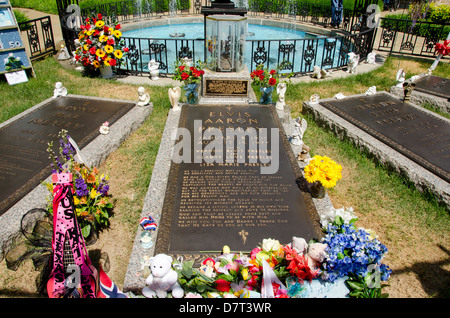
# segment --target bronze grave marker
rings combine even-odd
[[[321,105],[383,142],[397,151],[446,181],[450,182],[450,126],[448,122],[437,116],[402,101],[387,93],[381,92],[374,95],[349,97],[341,100],[321,101]]]
[[[416,84],[415,89],[418,91],[426,93],[440,97],[450,99],[450,79],[445,78],[432,75],[428,75],[421,78],[414,83]]]
[[[101,124],[107,121],[112,124],[134,107],[135,103],[129,102],[105,100],[91,97],[67,95],[45,101],[42,106],[37,107],[32,111],[0,128],[0,215],[2,214],[51,174],[50,160],[47,152],[48,142],[52,141],[56,151],[59,146],[58,133],[63,129],[67,130],[70,135],[81,149],[99,135],[99,128]]]
[[[248,96],[248,87],[249,83],[248,80],[224,79],[205,79],[205,95],[218,96],[229,96],[227,95],[236,96]]]
[[[155,253],[165,253],[175,256],[182,255],[188,258],[201,259],[208,255],[217,255],[225,244],[235,251],[249,252],[266,238],[276,239],[285,244],[291,242],[293,236],[303,237],[307,240],[320,237],[321,233],[318,215],[310,195],[301,191],[297,183],[301,177],[300,169],[272,106],[254,105],[214,106],[184,105],[181,114],[179,128],[186,128],[194,138],[189,141],[191,154],[190,159],[177,163],[172,161],[155,249]],[[220,154],[219,144],[223,145],[223,161],[207,162],[206,149],[212,142],[218,140],[217,149],[208,154]],[[240,137],[231,135],[229,130],[236,132],[248,131],[252,129],[259,136],[251,141],[249,136]],[[216,134],[214,138],[196,137],[200,131],[204,134],[212,129],[223,134],[223,140],[218,139]],[[258,150],[265,148],[271,160],[250,146],[256,140]],[[245,138],[245,151],[241,152],[237,142],[238,138]],[[225,147],[226,141],[232,139],[236,141],[234,149]],[[179,145],[186,135],[176,141],[175,146]],[[263,129],[267,129],[267,139],[262,134]],[[233,159],[229,161],[225,158],[229,153]],[[271,172],[261,170],[270,166]],[[278,151],[274,147],[275,142],[279,144]],[[195,126],[200,122],[202,126]]]

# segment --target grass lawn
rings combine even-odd
[[[393,297],[448,297],[450,261],[450,220],[448,211],[427,195],[422,194],[396,174],[375,162],[347,141],[342,141],[307,117],[308,127],[305,136],[305,143],[311,147],[311,153],[329,156],[343,166],[343,177],[334,189],[328,191],[335,208],[352,207],[359,218],[358,225],[375,231],[390,251],[384,261],[393,271],[387,292]],[[117,151],[111,154],[98,170],[110,176],[111,193],[116,201],[115,213],[109,229],[101,233],[99,241],[92,247],[108,253],[111,260],[110,278],[122,287],[145,195],[148,187],[170,105],[167,95],[168,87],[146,86],[154,106],[153,112],[143,125],[128,138]],[[33,64],[37,77],[17,86],[10,86],[5,82],[0,83],[0,90],[3,102],[0,111],[0,122],[4,121],[52,96],[55,82],[60,81],[66,86],[70,94],[86,95],[122,99],[137,100],[137,85],[123,84],[115,81],[82,77],[78,72],[62,68],[54,58],[48,58]],[[389,58],[383,66],[369,73],[352,76],[346,79],[290,84],[286,96],[286,103],[292,107],[292,117],[302,116],[302,102],[316,92],[323,98],[331,97],[339,91],[347,95],[364,93],[368,87],[376,85],[378,90],[388,90],[395,82],[395,75],[399,67],[406,69],[407,77],[426,71],[430,63],[404,59]],[[0,265],[0,297],[34,295],[35,289],[29,282],[29,271],[33,271],[31,264],[25,264],[16,272],[8,271],[3,261]],[[440,62],[434,74],[450,78],[449,64]]]

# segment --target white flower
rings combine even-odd
[[[333,223],[338,215],[339,216],[341,217],[345,224],[349,224],[352,219],[356,219],[357,218],[354,212],[352,207],[348,208],[344,208],[336,209],[332,208],[328,211],[321,213],[320,214],[321,224],[323,228],[327,227],[329,223]]]
[[[262,250],[267,252],[279,250],[281,246],[278,240],[272,239],[263,239],[262,244]]]

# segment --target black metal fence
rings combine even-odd
[[[21,31],[26,33],[26,37],[23,37],[28,44],[28,49],[30,56],[30,60],[34,60],[42,57],[47,55],[54,54],[56,51],[51,20],[49,16],[31,20],[19,23],[19,27]]]
[[[446,39],[450,31],[450,23],[438,24],[431,22],[417,21],[386,18],[381,18],[380,26],[377,30],[376,42],[374,48],[381,51],[386,51],[390,53],[395,53],[406,54],[416,56],[422,56],[431,57],[435,55],[435,44]]]
[[[321,37],[292,40],[246,40],[245,60],[247,67],[251,70],[255,69],[257,65],[262,64],[268,68],[278,68],[281,73],[291,73],[295,75],[300,75],[312,72],[315,65],[323,69],[338,69],[347,65],[349,51],[360,55],[361,61],[371,52],[374,33],[374,29],[369,29],[363,32],[331,37]],[[125,44],[130,50],[125,60],[125,64],[122,68],[129,73],[137,75],[148,75],[148,64],[151,59],[159,63],[160,74],[172,74],[174,70],[173,66],[176,60],[187,57],[195,61],[204,61],[204,53],[205,43],[203,39],[191,40],[173,39],[175,38],[158,39],[123,37]]]

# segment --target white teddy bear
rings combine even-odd
[[[172,257],[165,254],[159,254],[149,259],[150,263],[150,268],[151,274],[147,277],[146,282],[147,287],[144,287],[142,291],[143,295],[148,298],[152,298],[156,297],[160,298],[164,298],[167,296],[167,292],[171,290],[173,298],[182,298],[184,294],[183,290],[177,281],[178,277],[176,271],[172,269]]]
[[[305,256],[308,262],[309,267],[312,269],[318,268],[325,258],[325,250],[328,245],[321,243],[314,243],[308,244],[304,238],[293,237],[292,242],[292,248],[296,250],[299,254]]]

